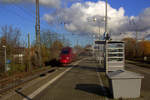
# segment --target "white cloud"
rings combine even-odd
[[[83,3],[78,3],[78,1],[83,1],[81,0],[40,0],[40,3],[49,7],[60,8],[58,9],[57,9],[55,13],[51,14],[45,14],[43,17],[45,20],[46,21],[51,24],[53,22],[58,22],[58,18],[61,23],[61,21],[65,22],[65,28],[69,31],[76,33],[83,34],[94,34],[92,33],[98,34],[99,32],[99,27],[100,25],[101,36],[104,32],[104,21],[101,20],[104,20],[105,12],[105,2],[103,1],[94,2],[88,1]],[[137,30],[140,38],[145,37],[142,35],[148,35],[146,34],[150,33],[150,8],[146,8],[139,16],[130,16],[132,17],[125,16],[125,11],[123,7],[121,7],[118,9],[112,8],[108,3],[108,14],[109,18],[108,23],[108,28],[111,33],[112,33],[112,37],[116,38],[118,37],[119,38],[129,36],[135,36],[135,30]],[[0,0],[0,3],[25,3],[23,2],[33,3],[36,1],[34,0]],[[68,2],[74,3],[69,8],[65,8],[61,9],[62,4],[67,5]],[[96,22],[91,21],[93,17],[96,17],[98,21]],[[119,34],[121,33],[127,33],[125,34]],[[88,20],[90,19],[90,23]],[[134,23],[133,21],[134,19]]]
[[[49,21],[50,22],[54,20],[54,17],[50,16],[47,14],[44,15],[44,20]]]
[[[63,21],[67,24],[65,24],[67,30],[70,31],[82,34],[86,34],[93,33],[98,34],[99,30],[98,26],[102,27],[100,28],[101,32],[101,36],[104,32],[104,21],[101,21],[105,19],[101,16],[105,16],[105,2],[103,1],[100,1],[96,2],[87,2],[80,4],[82,3],[74,3],[71,7],[60,10],[53,14],[46,15],[47,17],[45,20],[49,22],[54,21],[58,19],[58,17],[61,17],[62,21]],[[121,7],[118,9],[112,8],[108,3],[108,14],[109,18],[108,23],[108,28],[111,33],[112,33],[112,37],[115,39],[118,38],[120,39],[124,37],[131,37],[129,36],[135,37],[135,30],[138,30],[139,37],[142,38],[143,36],[139,34],[147,35],[145,33],[145,32],[149,33],[150,27],[150,8],[145,9],[139,16],[130,16],[132,17],[125,16],[125,11],[123,7]],[[100,21],[94,22],[88,22],[88,18],[89,19],[91,20],[93,18],[95,17]],[[136,24],[137,25],[133,24],[133,19]],[[47,20],[48,18],[52,19],[54,20]],[[131,21],[132,19],[132,24],[130,23]],[[122,33],[124,34],[119,34]]]
[[[41,2],[39,3],[45,6],[47,6],[51,8],[57,8],[66,7],[68,3],[72,4],[70,3],[80,2],[84,0],[38,0]],[[0,0],[0,3],[10,4],[11,3],[19,4],[20,3],[33,3],[37,0]]]
[[[50,7],[59,8],[61,4],[61,0],[40,0],[40,3],[43,5],[49,6]],[[31,3],[35,2],[37,0],[0,0],[1,3],[22,3],[26,2]]]
[[[3,3],[19,3],[23,1],[24,0],[1,0],[0,2]]]
[[[47,18],[49,15],[50,19],[52,16],[54,20],[56,17],[57,16],[61,16],[66,24],[66,29],[70,31],[76,32],[82,34],[97,33],[97,35],[99,30],[98,26],[100,25],[101,29],[101,34],[103,34],[104,30],[104,21],[101,20],[104,20],[105,12],[105,3],[104,1],[100,1],[95,3],[93,2],[86,2],[82,4],[81,3],[77,3],[73,4],[70,8],[67,8],[63,10],[56,12],[58,13],[52,14],[47,15]],[[107,21],[109,22],[109,26],[110,30],[115,31],[113,32],[118,32],[119,29],[121,25],[125,24],[128,19],[128,17],[124,16],[125,11],[124,10],[122,7],[119,9],[118,10],[113,8],[109,5],[108,6],[108,16],[109,16],[111,20]],[[98,22],[92,22],[94,21],[88,22],[88,19],[93,20],[91,19],[95,17],[100,21]],[[51,21],[53,20],[49,20],[49,22]]]
[[[48,5],[47,6],[59,8],[61,4],[61,0],[40,0],[40,3],[44,5]],[[32,0],[34,1],[36,0]]]

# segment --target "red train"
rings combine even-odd
[[[72,62],[73,61],[75,57],[75,53],[74,53],[72,48],[70,47],[66,47],[62,49],[60,56],[60,63],[64,64],[68,64]]]

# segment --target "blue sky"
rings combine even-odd
[[[134,16],[132,15],[136,16],[145,9],[145,8],[150,7],[150,1],[148,0],[108,0],[108,2],[112,7],[117,9],[121,7],[122,6],[125,10],[125,12],[126,10],[125,15],[130,16]],[[85,1],[89,1],[96,2],[100,0],[83,0]],[[101,0],[104,1],[106,0]]]
[[[27,33],[31,33],[31,39],[34,40],[35,32],[35,28],[34,30],[35,24],[35,8],[34,4],[4,4],[0,2],[1,3],[0,6],[0,26],[8,25],[12,25],[12,26],[20,28],[23,34],[23,38],[26,37],[27,37]],[[146,8],[150,7],[150,1],[148,0],[108,0],[108,2],[114,9],[118,9],[121,7],[123,7],[125,11],[125,16],[137,16]],[[61,28],[56,28],[48,25],[46,21],[42,18],[44,14],[50,13],[55,11],[55,9],[52,9],[47,6],[43,6],[43,4],[40,9],[41,19],[41,29],[49,29],[53,31],[55,31],[59,33],[63,33],[65,31]],[[79,42],[85,44],[89,42],[87,41],[83,41],[82,37],[79,36]],[[75,44],[75,39],[68,35],[67,35],[68,37],[72,42],[72,44]],[[84,0],[82,3],[89,1],[93,2],[97,2],[99,0]],[[69,33],[69,32],[65,32],[65,34],[70,34]],[[67,4],[70,5],[71,7],[71,4]]]
[[[110,0],[109,3],[113,6],[111,7],[118,8],[121,6],[125,9],[126,13],[125,11],[125,15],[130,16],[136,16],[144,10],[145,8],[150,7],[150,1],[148,0]]]

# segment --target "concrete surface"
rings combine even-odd
[[[97,67],[94,62],[91,61],[91,59],[87,59],[72,68],[69,72],[65,74],[62,78],[55,82],[42,92],[33,99],[34,100],[104,100],[106,99],[104,93],[103,88],[99,80],[99,78],[97,74]]]

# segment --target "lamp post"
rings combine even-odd
[[[136,27],[135,32],[136,33],[135,40],[136,44],[135,42],[135,55],[138,55],[137,54],[137,49],[138,37],[138,27],[134,19],[133,19],[128,23],[135,26]],[[135,56],[135,57],[136,57],[137,56]]]
[[[7,69],[5,68],[7,67],[6,62],[7,58],[6,57],[6,46],[5,45],[1,46],[4,48],[4,53],[5,59],[4,63],[5,61],[5,66],[4,71],[6,72]]]
[[[138,27],[134,19],[132,19],[129,23],[130,25],[134,25],[136,27],[135,30],[136,35],[135,38],[136,42],[138,39]]]
[[[105,30],[106,34],[108,34],[107,31],[107,22],[108,24],[107,19],[107,4],[108,0],[106,0],[106,4],[105,11]]]
[[[108,16],[107,18],[107,2],[109,1],[106,0],[105,14],[105,30],[106,38],[105,36],[106,41],[105,48],[105,62],[106,74],[108,74],[108,52],[107,54],[108,50],[107,51],[108,48],[108,43],[107,43],[109,39],[109,35],[107,31],[107,22],[108,24],[107,20]]]
[[[100,24],[95,17],[94,19],[93,17],[93,21],[96,22],[97,21],[98,22],[99,30],[99,41],[100,39]]]

